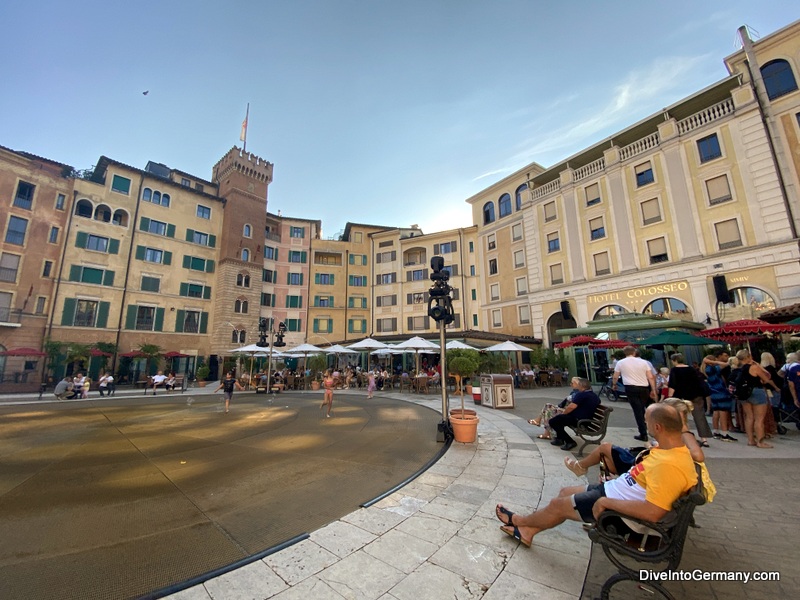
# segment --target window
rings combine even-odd
[[[648,252],[650,259],[650,264],[655,264],[668,261],[669,259],[667,249],[666,239],[662,237],[647,241]]]
[[[648,225],[654,223],[661,222],[662,220],[659,203],[657,198],[652,198],[641,203],[641,210],[643,225]]]
[[[512,211],[511,196],[506,193],[501,196],[498,202],[499,208],[499,214],[500,218],[510,215]]]
[[[475,265],[470,265],[470,269],[469,267],[470,272],[470,276],[475,276],[476,274]]]
[[[523,227],[522,223],[517,223],[512,226],[512,241],[520,241],[523,237]]]
[[[648,161],[635,167],[635,172],[637,187],[641,187],[654,182],[654,176],[651,163]]]
[[[601,217],[600,217],[589,220],[590,236],[591,240],[595,240],[605,238],[606,235],[603,223],[603,218]]]
[[[543,206],[545,222],[549,222],[555,220],[557,217],[556,209],[556,205],[554,201],[548,203]]]
[[[378,296],[376,299],[376,306],[381,307],[393,306],[397,305],[397,295],[395,294],[390,295]]]
[[[517,211],[521,210],[524,192],[528,190],[527,184],[523,184],[518,187],[515,193],[515,202]]]
[[[249,274],[245,274],[239,273],[241,274],[237,274],[237,279],[236,286],[241,287],[250,288],[250,278]]]
[[[231,343],[236,344],[244,344],[246,339],[246,330],[238,330],[234,329],[232,332]]]
[[[213,273],[215,264],[213,260],[200,258],[187,255],[184,255],[183,260],[183,268],[202,272]]]
[[[92,218],[93,212],[93,208],[92,204],[89,200],[85,199],[80,199],[75,206],[74,215],[84,218]]]
[[[367,276],[360,276],[350,275],[349,278],[349,283],[348,281],[349,286],[358,287],[367,287]]]
[[[491,311],[492,321],[492,326],[497,328],[502,326],[502,311],[498,309]]]
[[[243,236],[247,238],[251,238],[252,236],[252,229],[251,225],[247,224],[246,223],[243,227]]]
[[[377,281],[378,285],[382,285],[391,284],[396,282],[396,273],[392,272],[393,273],[381,274],[377,276]]]
[[[376,262],[381,263],[392,262],[396,260],[396,251],[385,251],[387,252],[382,252],[376,255]]]
[[[16,194],[13,203],[14,206],[22,209],[31,210],[35,186],[29,183],[22,181],[18,183]]]
[[[39,296],[41,297],[37,297],[37,300],[35,310],[35,314],[44,314],[45,310],[46,303],[46,299],[47,298]]]
[[[196,333],[200,332],[201,314],[199,311],[185,310],[187,311],[183,311],[183,324],[182,331],[185,333]],[[244,343],[245,331],[239,331],[240,335],[241,343]]]
[[[359,266],[367,266],[367,256],[363,254],[349,254],[349,264]],[[319,263],[322,264],[342,264],[338,260],[330,263]]]
[[[598,183],[595,183],[585,188],[586,200],[586,206],[593,206],[601,202],[600,192]]]
[[[530,315],[530,306],[526,304],[518,307],[519,319],[519,323],[522,325],[526,324],[530,324],[531,320]]]
[[[156,311],[155,307],[145,306],[136,306],[134,330],[140,330],[151,331],[154,329],[155,321],[155,315]]]
[[[42,277],[49,277],[52,271],[53,262],[48,260],[45,260],[43,266]]]
[[[210,219],[211,215],[211,208],[201,205],[197,205],[196,214],[197,217],[205,219]]]
[[[564,282],[563,269],[561,263],[549,266],[551,285],[561,284]]]
[[[75,305],[75,311],[73,325],[80,327],[94,327],[98,311],[98,307],[99,303],[97,301],[83,300],[78,299]]]
[[[264,259],[277,260],[278,258],[278,251],[276,248],[268,246],[264,246]]]
[[[474,243],[475,242],[471,241],[469,243],[469,252],[472,253],[474,252]]]
[[[277,283],[277,271],[270,270],[266,269],[262,269],[262,281],[269,283]]]
[[[8,227],[5,238],[6,243],[17,245],[24,245],[25,238],[28,222],[28,220],[13,216],[9,217]]]
[[[9,282],[16,282],[20,259],[19,255],[4,253],[0,257],[0,281]]]
[[[558,232],[553,232],[547,235],[548,253],[556,252],[560,250],[560,241]]]
[[[524,277],[515,279],[516,287],[516,292],[517,296],[521,296],[527,294],[528,292],[527,278]]]
[[[314,307],[333,307],[333,296],[315,296],[314,301]]]
[[[495,275],[499,272],[498,271],[497,259],[490,259],[489,262],[489,274],[491,275]]]
[[[493,202],[487,202],[483,207],[483,224],[485,225],[491,223],[495,221],[495,210]]]
[[[416,304],[423,304],[427,302],[427,292],[424,293],[420,292],[415,293],[411,293],[407,294],[407,304],[411,305]]]
[[[500,293],[499,284],[492,284],[490,287],[490,297],[491,301],[498,301],[500,298]]]
[[[286,308],[302,308],[302,296],[296,295],[287,295],[286,300]]]
[[[289,252],[288,261],[291,263],[306,263],[307,259],[307,255],[305,251],[300,251],[290,250]]]
[[[141,226],[140,228],[144,231],[157,235],[166,236],[168,230],[167,223],[155,220],[148,219],[146,218],[142,218]],[[174,225],[170,227],[174,229]]]
[[[98,285],[113,286],[115,273],[112,271],[100,268],[88,267],[77,265],[71,265],[69,276],[69,281],[74,281]]]
[[[50,230],[48,242],[54,244],[58,242],[59,227],[52,226]]]
[[[187,240],[195,244],[206,246],[210,245],[209,244],[209,234],[201,232],[188,229],[187,232]]]
[[[496,238],[495,234],[489,234],[487,237],[487,248],[488,250],[492,250],[496,249]]]
[[[738,223],[736,219],[731,219],[725,221],[719,222],[714,225],[720,250],[742,246],[743,244],[740,233]]]
[[[211,288],[200,284],[196,284],[183,282],[180,285],[180,295],[185,297],[210,299]]]
[[[303,227],[290,226],[290,237],[293,238],[304,238],[304,234],[305,230]]]
[[[94,216],[94,220],[102,222],[107,223],[111,222],[112,217],[110,208],[105,205],[100,205],[95,209]]]
[[[328,333],[332,332],[333,328],[333,320],[327,317],[322,317],[313,319],[312,330],[315,333]]]
[[[520,268],[525,266],[525,259],[524,250],[518,250],[513,253],[514,264],[514,268]]]
[[[477,314],[473,314],[472,317],[473,326],[476,327],[478,327],[479,323]]]
[[[727,175],[724,174],[705,181],[710,205],[714,205],[722,203],[732,199],[731,191],[728,181]]]
[[[154,204],[169,207],[170,203],[170,198],[169,194],[163,194],[159,191],[148,188],[144,188],[142,194],[142,200]]]
[[[275,294],[263,293],[262,291],[261,296],[261,300],[260,302],[261,306],[275,306],[275,302],[276,296]]]
[[[244,262],[249,262],[250,253],[249,249],[244,248],[246,249],[242,249],[241,254],[241,260]]]
[[[424,281],[426,278],[426,269],[418,269],[410,272],[411,277],[410,278],[411,281]]]
[[[111,190],[122,194],[129,195],[130,189],[131,180],[127,178],[117,175],[113,175],[112,181]]]
[[[384,318],[376,320],[376,329],[378,333],[382,333],[395,332],[397,329],[397,318]]]
[[[149,262],[161,264],[163,261],[164,252],[161,250],[153,248],[145,248],[143,258],[147,262]]]
[[[186,178],[182,178],[181,181],[181,185],[184,187],[190,187],[191,185],[191,184],[190,180]]]
[[[248,301],[243,299],[237,299],[234,304],[234,313],[244,314],[248,313]]]
[[[425,330],[429,328],[429,317],[425,316],[416,316],[414,317],[408,317],[408,329],[413,331],[420,330]]]
[[[303,273],[288,273],[288,285],[303,285]]]
[[[128,223],[128,213],[121,209],[117,209],[114,213],[112,217],[112,224],[123,227],[127,227]]]
[[[85,247],[87,250],[91,250],[101,252],[108,252],[109,244],[109,239],[105,237],[98,236],[90,234],[87,238]]]
[[[5,292],[0,292],[0,322],[9,322],[11,315],[11,306],[12,294]]]
[[[157,293],[160,292],[160,278],[147,276],[143,275],[141,279],[141,283],[140,287],[141,291],[153,292]]]
[[[357,319],[348,319],[348,333],[365,333],[367,330],[367,319]]]
[[[455,241],[451,241],[436,245],[434,245],[434,254],[443,254],[456,252],[457,248],[457,244]],[[437,250],[437,245],[438,247],[438,253]]]
[[[334,274],[324,273],[315,273],[315,284],[322,285],[333,285],[335,280]]]
[[[204,191],[204,187],[203,184],[197,183],[195,183],[194,188],[195,190],[199,192],[203,192]]]
[[[367,297],[350,297],[348,300],[348,308],[358,308],[367,309]]]
[[[610,273],[610,267],[609,256],[607,252],[604,252],[593,255],[594,266],[595,270],[595,275],[598,276],[606,275]]]
[[[287,331],[293,332],[297,332],[302,330],[302,319],[285,319],[285,323],[287,327]]]
[[[55,209],[61,211],[65,210],[65,206],[66,196],[63,194],[59,193],[56,200]]]
[[[769,99],[772,100],[781,96],[789,93],[798,89],[796,81],[790,65],[786,60],[778,59],[765,64],[761,69],[761,73],[767,93]]]
[[[709,136],[702,138],[697,141],[698,150],[701,164],[722,156],[721,150],[717,134],[716,133]]]
[[[353,235],[353,242],[358,244],[362,243],[363,239],[363,233],[361,232],[354,232]]]

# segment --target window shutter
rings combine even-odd
[[[154,331],[163,331],[164,308],[156,308],[155,314]]]
[[[434,248],[433,253],[435,255],[439,255],[440,253],[440,244],[434,244]]]
[[[186,238],[185,238],[187,242],[192,242],[194,238],[194,230],[190,229],[187,228],[186,233]]]
[[[182,296],[188,296],[188,292],[189,284],[185,282],[181,282],[180,285],[179,295]]]
[[[176,228],[174,224],[167,224],[166,232],[166,236],[172,238],[176,237],[175,236],[175,232]]]
[[[429,269],[425,268],[427,269],[424,269],[424,279],[427,280],[429,279],[429,274],[430,276]]]
[[[287,295],[285,301],[285,306],[286,308],[290,308],[290,296]]]
[[[451,248],[453,252],[456,252],[457,250],[457,240],[456,242],[455,240],[451,242]]]
[[[140,224],[140,230],[143,231],[149,231],[149,229],[150,219],[146,217],[141,217]]]
[[[172,254],[173,253],[168,251],[164,251],[162,256],[163,264],[166,265],[171,265]]]
[[[206,334],[208,325],[208,312],[201,312],[200,317],[200,325],[199,332],[202,334]]]
[[[185,319],[185,311],[179,308],[176,312],[175,332],[183,332],[183,328]]]
[[[348,333],[353,333],[353,321],[354,320],[350,319],[348,321]]]
[[[287,285],[291,284],[291,274],[289,273],[287,273]]]
[[[396,331],[397,329],[397,318],[391,318],[391,330],[389,331]]]
[[[391,297],[391,304],[392,306],[396,306],[397,304],[397,295],[395,294],[394,293]]]
[[[381,333],[383,332],[382,325],[382,319],[378,319],[377,321],[376,328],[377,333]]]
[[[430,327],[430,318],[427,316],[425,316],[424,319],[424,329],[429,329]]]
[[[300,285],[303,285],[304,281],[304,274],[302,273],[300,273]]]
[[[109,239],[108,252],[111,254],[119,254],[119,248],[120,244],[119,240],[112,238]]]
[[[361,331],[365,333],[366,333],[367,329],[367,321],[366,319],[362,319],[362,324]]]
[[[355,263],[355,258],[353,254],[349,254],[349,256],[348,260],[350,265],[354,265]]]
[[[101,301],[99,302],[98,311],[96,324],[95,326],[99,328],[105,328],[107,325],[108,318],[110,307],[110,302]]]
[[[188,255],[184,255],[183,258],[183,268],[189,269],[191,266],[191,257]]]
[[[205,272],[209,273],[213,273],[215,268],[215,265],[214,260],[209,259],[207,260],[206,261],[206,267]]]
[[[80,281],[81,275],[82,267],[77,265],[71,265],[69,277],[69,281]]]
[[[330,277],[330,285],[334,285],[334,274],[331,274]]]
[[[329,296],[329,307],[334,307],[334,296]]]
[[[376,256],[376,263],[380,264],[382,262],[381,259],[381,253],[378,253]]]
[[[407,304],[412,304],[413,302],[413,297],[411,293],[408,293],[407,296]]]
[[[318,319],[313,319],[313,333],[318,333],[319,331],[318,323]]]
[[[126,320],[125,325],[125,329],[130,330],[135,329],[137,309],[137,305],[129,305],[127,309]]]
[[[64,306],[62,314],[62,326],[72,326],[74,323],[74,318],[76,307],[77,300],[73,298],[66,298],[64,302]]]
[[[391,259],[393,262],[396,261],[396,251],[392,251],[391,254]]]
[[[412,331],[413,329],[413,317],[408,317],[407,320],[407,327],[408,331]]]
[[[319,273],[315,273],[314,283],[317,285],[321,284],[320,283],[320,275]]]
[[[376,299],[376,307],[381,307],[383,306],[382,301],[383,297],[379,296]]]
[[[381,275],[376,275],[376,285],[380,285],[381,283]]]
[[[137,245],[135,252],[135,258],[138,260],[143,260],[145,256],[145,247],[140,245]]]
[[[211,287],[209,286],[204,286],[203,291],[203,298],[206,299],[210,299],[211,297]]]
[[[351,296],[348,300],[348,308],[354,308],[354,298],[352,297]]]
[[[429,299],[429,293],[427,290],[423,295],[423,303],[427,303]]]
[[[456,288],[455,287],[452,291],[452,299],[454,300],[458,300],[459,298],[459,290]]]
[[[307,252],[305,251],[301,251],[301,263],[306,263],[307,261]]]
[[[76,247],[81,248],[86,248],[88,236],[87,232],[78,232],[76,236]]]
[[[214,248],[216,243],[216,236],[214,235],[209,235],[208,240],[208,245],[209,247]]]
[[[115,273],[114,271],[106,270],[103,275],[103,281],[102,285],[110,287],[114,285],[114,281]]]

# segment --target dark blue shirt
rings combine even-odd
[[[597,408],[602,403],[599,397],[593,390],[584,390],[576,393],[572,398],[572,403],[577,404],[576,408],[569,413],[569,416],[575,418],[576,420],[592,418]]]

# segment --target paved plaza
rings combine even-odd
[[[593,598],[613,569],[591,543],[579,523],[570,522],[537,536],[530,550],[501,533],[493,509],[499,501],[516,511],[527,511],[545,504],[561,487],[581,481],[563,467],[564,452],[534,437],[542,431],[526,423],[546,401],[562,399],[567,387],[518,391],[515,409],[499,411],[476,406],[481,420],[477,444],[453,444],[443,457],[417,479],[373,505],[309,522],[307,539],[169,596],[175,600],[329,598],[350,598],[392,600],[530,598]],[[678,598],[771,598],[782,595],[792,597],[800,582],[793,569],[795,561],[796,501],[800,485],[794,476],[800,456],[800,432],[792,425],[787,434],[776,439],[774,450],[749,449],[743,439],[737,443],[711,442],[706,461],[718,490],[717,499],[695,512],[699,528],[690,530],[681,569],[710,571],[778,571],[780,582],[721,583],[695,582],[666,584]],[[622,445],[633,445],[634,425],[631,411],[624,403],[615,403],[607,440]],[[411,405],[440,410],[440,397],[394,393],[377,394],[379,403],[392,399],[412,404],[390,403],[385,410],[395,411]],[[127,597],[92,595],[92,580],[129,578],[132,573],[99,571],[85,583],[84,597]],[[304,516],[315,514],[323,508],[317,498],[290,507]],[[4,411],[35,407],[43,416],[56,409],[25,399],[35,404],[3,407]],[[317,403],[320,393],[300,393],[298,402]],[[180,548],[182,552],[199,554],[206,541],[200,537],[193,548]],[[328,489],[329,499],[349,492],[340,485]],[[418,468],[435,452],[435,448],[418,453]],[[653,597],[635,589],[625,589],[625,597]],[[1,458],[5,461],[12,443],[4,436]],[[365,392],[354,391],[354,404],[366,403]],[[368,453],[381,445],[372,443],[353,450]],[[142,519],[159,509],[143,506]],[[597,471],[589,471],[588,480],[596,480]],[[324,458],[319,459],[320,469],[328,468]],[[220,420],[231,415],[213,413]],[[421,418],[426,430],[431,422]]]

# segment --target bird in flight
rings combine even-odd
[[[144,90],[143,95],[145,95],[145,96],[149,94],[149,90],[145,91]]]

